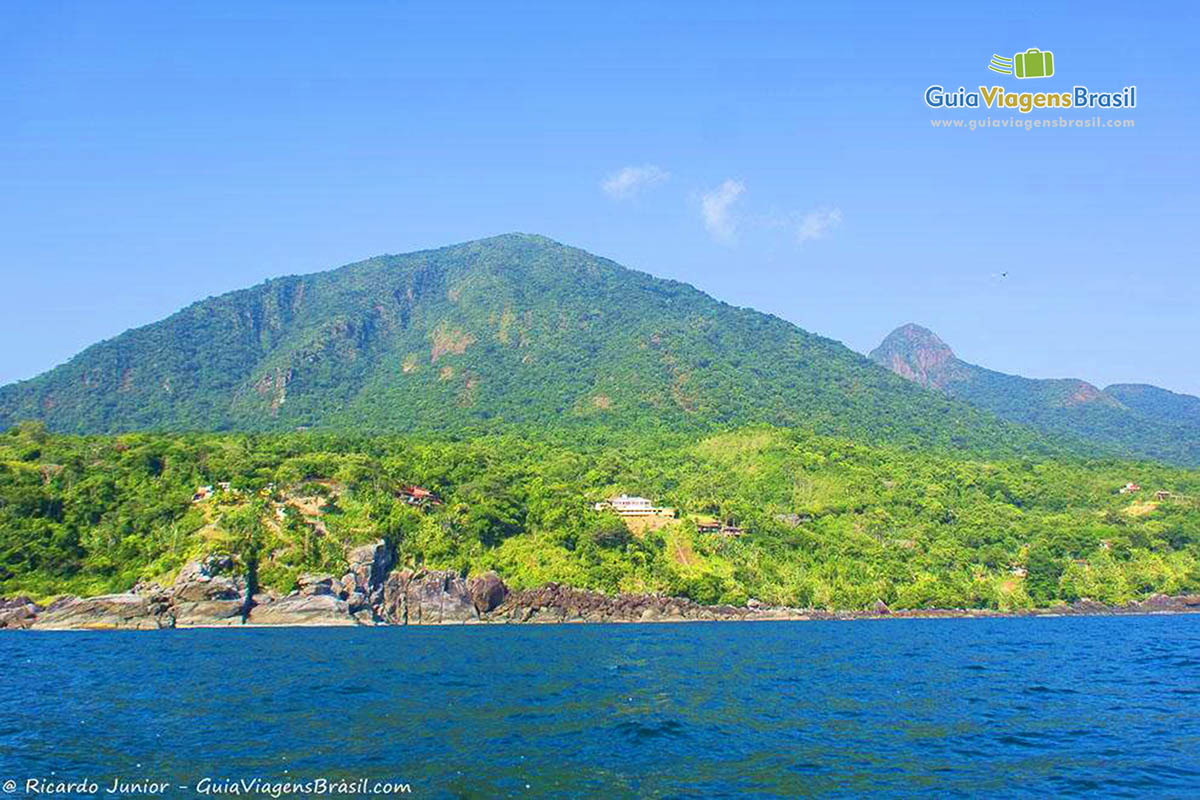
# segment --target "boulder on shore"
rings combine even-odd
[[[190,562],[182,568],[166,598],[177,626],[185,627],[241,624],[245,616],[247,601],[247,585],[244,577],[225,574],[235,569],[232,559],[226,556],[211,556],[203,560]],[[162,593],[156,586],[152,586],[147,590],[139,592],[154,597]]]
[[[330,593],[321,594],[293,594],[262,605],[257,605],[251,608],[246,623],[253,625],[322,626],[356,625],[360,623],[351,615],[347,602]]]
[[[175,622],[167,607],[159,598],[129,592],[86,598],[69,597],[55,603],[38,615],[32,627],[40,629],[95,629],[100,630],[117,629],[145,630],[172,627]]]
[[[346,584],[344,588],[348,593],[352,593],[357,589],[369,598],[376,600],[382,599],[382,588],[393,565],[392,551],[382,539],[372,543],[350,549],[347,554],[349,572],[354,578],[353,584]]]
[[[1106,614],[1111,612],[1110,607],[1100,602],[1087,598],[1083,598],[1074,602],[1070,607],[1071,611],[1075,613],[1091,615]]]
[[[299,593],[306,596],[329,595],[340,595],[342,587],[340,583],[329,574],[302,574],[297,579],[297,588]]]
[[[0,629],[22,629],[30,627],[33,623],[41,607],[30,598],[26,596],[18,596],[13,598],[0,598]]]
[[[383,602],[380,609],[380,616],[388,622],[395,624],[440,624],[473,622],[479,620],[479,614],[464,579],[454,571],[401,570],[390,574],[384,585]]]
[[[1180,604],[1177,599],[1160,593],[1156,593],[1150,595],[1141,602],[1141,606],[1148,610],[1166,610],[1171,609]]]
[[[467,581],[467,589],[476,610],[481,614],[489,612],[498,607],[504,600],[508,593],[508,589],[498,574],[493,571],[489,571],[473,577]]]

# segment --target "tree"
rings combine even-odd
[[[1027,592],[1031,598],[1037,602],[1044,603],[1058,598],[1059,581],[1064,568],[1063,562],[1055,557],[1047,545],[1039,543],[1029,549],[1026,566],[1027,572],[1026,580]]]

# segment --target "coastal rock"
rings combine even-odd
[[[246,603],[241,598],[234,600],[214,600],[176,603],[171,606],[171,613],[175,620],[176,627],[204,627],[220,625],[238,625],[244,623]]]
[[[177,580],[170,593],[172,600],[182,602],[221,599],[235,599],[240,597],[244,594],[246,586],[244,579],[225,576],[219,576],[203,581],[194,581],[190,580],[182,582]]]
[[[357,567],[339,579],[328,575],[304,575],[299,579],[300,589],[283,598],[266,589],[247,600],[246,579],[229,573],[237,567],[229,557],[213,557],[186,564],[172,588],[140,582],[130,592],[87,598],[61,596],[43,609],[27,597],[0,598],[0,628],[85,629],[144,629],[241,624],[311,626],[372,624],[525,623],[595,623],[764,620],[853,620],[882,616],[919,618],[1170,613],[1200,612],[1200,594],[1169,596],[1159,594],[1113,607],[1086,598],[1045,608],[1009,610],[924,608],[892,610],[881,599],[863,610],[834,611],[771,606],[751,598],[745,606],[701,605],[685,598],[648,594],[608,595],[551,583],[536,589],[511,592],[496,573],[484,573],[465,580],[454,571],[404,570],[391,573],[369,596],[359,581],[372,582],[374,566],[368,567],[365,549]],[[372,549],[370,564],[375,565],[380,550]]]
[[[1073,613],[1092,615],[1099,614],[1106,614],[1111,613],[1112,609],[1103,603],[1086,598],[1073,602],[1070,607]]]
[[[32,626],[37,616],[36,612],[30,606],[19,606],[9,609],[0,610],[0,629],[24,629]]]
[[[165,605],[145,595],[128,592],[87,598],[70,597],[55,603],[38,616],[32,627],[43,629],[126,629],[143,630],[173,627],[174,620]]]
[[[23,595],[19,595],[11,598],[0,598],[0,610],[8,610],[20,607],[31,606],[38,607],[36,603],[30,597]]]
[[[1180,604],[1176,599],[1163,594],[1156,593],[1151,595],[1142,601],[1141,605],[1148,610],[1166,610]]]
[[[318,575],[310,574],[302,574],[297,579],[297,587],[300,594],[305,596],[336,595],[340,593],[341,585],[331,575],[325,574]],[[335,582],[337,585],[335,591]]]
[[[13,598],[0,598],[0,629],[22,629],[30,627],[33,623],[41,607],[30,598],[26,596],[18,596]]]
[[[1131,613],[1173,613],[1200,610],[1200,595],[1181,595],[1171,596],[1155,593],[1140,601],[1131,602],[1124,608]]]
[[[507,594],[506,600],[486,617],[490,620],[520,622],[609,622],[676,621],[699,619],[722,619],[743,618],[753,612],[745,608],[736,609],[728,606],[701,606],[688,599],[649,595],[624,595],[610,596],[597,592],[579,590],[557,584],[549,584],[540,588]]]
[[[235,569],[231,558],[217,556],[186,564],[180,571],[170,592],[164,596],[176,625],[182,627],[241,624],[244,619],[247,605],[247,586],[244,578],[221,573]],[[152,585],[140,591],[152,599],[164,594]]]
[[[175,581],[176,585],[195,582],[206,582],[217,576],[230,574],[235,571],[235,564],[233,558],[227,555],[211,555],[201,559],[186,563],[178,574]]]
[[[346,553],[349,571],[355,578],[355,585],[369,597],[378,595],[381,600],[383,585],[393,564],[392,551],[382,539],[373,543],[353,548]]]
[[[326,626],[357,625],[357,621],[351,614],[348,604],[331,593],[321,594],[293,594],[263,605],[257,605],[250,609],[247,622],[252,625]]]
[[[345,595],[344,599],[351,613],[357,616],[361,613],[365,613],[368,618],[375,620],[374,610],[369,600],[365,594],[360,591],[356,590]]]
[[[380,611],[383,619],[394,624],[438,624],[471,622],[479,620],[479,616],[466,583],[457,573],[450,571],[401,570],[390,574],[383,587],[383,600]]]
[[[341,590],[337,596],[346,601],[352,614],[361,619],[369,619],[374,622],[379,621],[374,609],[382,600],[382,587],[376,587],[376,600],[374,604],[367,594],[364,586],[360,584],[358,574],[349,571],[340,580]]]
[[[267,590],[253,595],[251,599],[251,607],[270,604],[278,600],[280,597],[270,590]]]
[[[470,596],[476,610],[482,614],[493,610],[503,602],[508,593],[508,589],[497,573],[489,571],[468,579],[467,586]]]
[[[156,582],[138,581],[134,586],[131,591],[136,594],[150,596],[159,596],[164,594],[167,590],[160,584]]]

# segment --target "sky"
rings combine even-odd
[[[320,271],[382,253],[400,253],[516,231],[542,234],[656,275],[688,282],[728,303],[764,310],[866,353],[897,325],[912,321],[932,328],[967,361],[1032,377],[1079,377],[1095,383],[1145,382],[1200,395],[1197,129],[1200,83],[1194,43],[1196,4],[1088,4],[1086,13],[1047,2],[992,4],[968,11],[959,3],[859,5],[786,3],[584,4],[200,3],[6,3],[0,20],[0,383],[32,377],[97,341],[161,318],[192,302],[282,275]],[[1136,109],[1036,113],[1029,117],[1133,119],[1134,127],[1115,129],[934,129],[931,119],[1021,118],[1014,111],[932,110],[922,99],[931,84],[1026,91],[1115,90],[1137,85]],[[1031,48],[1054,52],[1055,77],[1026,81],[987,71],[990,58]]]

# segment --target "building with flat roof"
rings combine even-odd
[[[622,516],[671,516],[675,513],[673,509],[655,506],[652,500],[642,497],[623,494],[597,503],[594,507],[596,511],[611,510]]]

